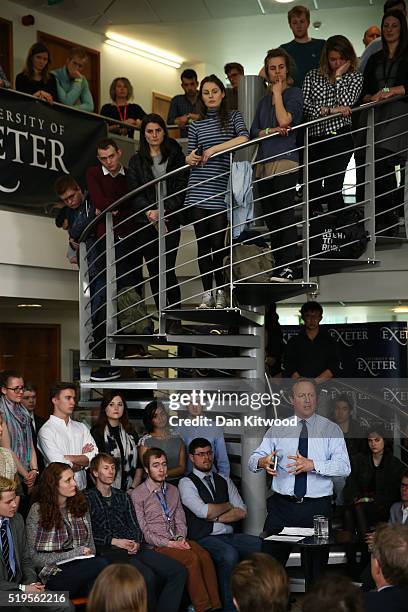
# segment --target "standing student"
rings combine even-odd
[[[137,104],[128,102],[133,98],[133,87],[130,81],[125,77],[118,77],[113,80],[110,86],[109,93],[112,102],[101,106],[100,114],[118,121],[127,123],[133,127],[127,128],[121,124],[117,124],[113,122],[109,122],[108,127],[109,132],[119,134],[133,138],[134,134],[134,128],[135,127],[140,127],[141,121],[146,114],[142,107]]]
[[[291,86],[288,82],[293,70],[293,63],[287,52],[282,48],[269,50],[264,60],[266,77],[272,89],[260,100],[251,128],[251,134],[253,138],[275,133],[280,135],[261,142],[258,152],[257,161],[266,160],[256,166],[257,177],[261,179],[258,183],[263,211],[269,232],[269,237],[278,270],[271,280],[281,282],[294,280],[294,269],[297,265],[297,234],[294,208],[289,208],[289,204],[294,200],[298,176],[299,156],[296,144],[297,132],[290,132],[290,129],[301,122],[303,115],[303,96],[300,88]]]
[[[188,128],[191,123],[199,118],[199,113],[198,108],[199,104],[198,83],[197,73],[192,69],[185,69],[181,75],[181,86],[184,91],[184,95],[182,94],[177,95],[172,98],[167,118],[167,125],[175,124],[180,127],[180,135],[183,139],[188,136]]]
[[[204,291],[199,308],[224,308],[228,305],[223,287],[225,283],[223,271],[224,248],[227,224],[227,207],[225,202],[228,182],[229,155],[222,155],[212,159],[213,155],[234,146],[247,142],[250,138],[242,116],[238,111],[228,111],[227,103],[225,99],[225,87],[216,75],[209,75],[202,80],[200,86],[200,118],[190,125],[189,132],[188,154],[185,161],[192,167],[185,204],[189,207],[189,213],[193,222],[197,241],[198,261]],[[213,283],[214,279],[216,287],[216,301],[213,295]],[[204,151],[199,155],[199,147]]]
[[[51,62],[50,54],[48,48],[41,42],[37,42],[31,46],[22,72],[17,75],[16,80],[16,90],[30,94],[39,99],[51,103],[57,100],[57,86],[54,74],[49,72],[49,66]]]
[[[58,101],[63,104],[74,107],[80,110],[91,112],[94,110],[94,104],[87,80],[83,73],[88,59],[88,57],[84,49],[78,48],[71,48],[68,53],[65,65],[52,71],[55,76],[57,84]]]

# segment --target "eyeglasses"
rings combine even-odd
[[[194,456],[202,457],[211,457],[213,455],[213,451],[211,450],[207,451],[199,452],[194,453]]]
[[[71,201],[76,197],[79,190],[76,190],[76,191],[70,194],[65,197],[60,197],[61,201],[65,203],[69,203]]]
[[[5,388],[14,392],[15,393],[23,392],[25,391],[25,387],[23,386],[17,386],[13,388],[7,387],[5,387]]]

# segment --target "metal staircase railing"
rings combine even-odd
[[[263,324],[263,305],[317,290],[313,276],[351,268],[373,266],[376,262],[376,244],[378,240],[403,241],[386,233],[395,233],[399,221],[378,227],[378,220],[401,208],[401,203],[393,203],[391,197],[397,189],[381,192],[381,198],[390,197],[390,206],[385,210],[376,210],[377,169],[380,161],[397,159],[394,152],[376,158],[378,144],[385,150],[389,138],[376,140],[376,130],[385,123],[375,117],[380,106],[393,103],[386,101],[357,107],[352,111],[366,116],[359,127],[352,130],[355,146],[348,151],[350,158],[356,150],[358,178],[356,190],[364,190],[364,197],[336,209],[311,215],[311,208],[320,198],[310,198],[310,168],[315,162],[309,160],[311,148],[318,145],[309,143],[309,133],[312,126],[326,120],[322,118],[294,127],[294,131],[304,131],[303,160],[303,198],[297,201],[292,198],[292,188],[287,190],[289,199],[280,210],[261,210],[265,197],[258,193],[267,179],[254,176],[252,181],[254,212],[247,234],[238,241],[234,240],[234,230],[242,227],[242,221],[237,218],[238,206],[234,203],[233,185],[225,180],[230,177],[235,154],[280,135],[271,134],[231,148],[215,155],[228,157],[228,171],[201,182],[198,186],[221,180],[220,194],[229,196],[227,207],[229,222],[222,245],[211,252],[223,263],[211,270],[224,280],[213,285],[214,291],[225,290],[226,308],[201,310],[196,307],[203,291],[199,266],[203,258],[194,251],[200,238],[194,236],[197,223],[190,220],[182,227],[180,243],[169,246],[170,237],[177,238],[178,228],[166,229],[178,213],[166,211],[166,202],[171,195],[163,195],[163,182],[173,175],[188,171],[188,166],[177,169],[134,190],[111,205],[88,226],[80,240],[80,352],[82,368],[81,377],[84,388],[110,386],[114,384],[89,383],[91,367],[103,364],[113,364],[119,367],[150,368],[156,367],[220,369],[238,373],[241,377],[256,371],[263,356],[258,336],[252,331]],[[325,223],[332,224],[335,218],[334,231],[343,232],[360,225],[367,238],[366,250],[357,258],[327,257],[327,249],[318,247],[326,233]],[[154,187],[157,199],[114,226],[115,210]],[[171,356],[131,358],[121,346],[130,347],[135,345],[175,346]],[[156,235],[138,223],[129,234],[118,238],[125,223],[135,222],[155,205],[159,212]],[[216,341],[206,333],[190,334],[186,323],[220,326],[231,331]],[[261,276],[278,274],[286,267],[292,267],[297,277],[293,282],[258,282]],[[264,242],[264,248],[256,253],[237,257],[239,247],[252,245],[256,241]],[[286,227],[273,226],[273,220],[288,211],[293,219]],[[288,228],[295,228],[296,239],[282,244],[277,241]],[[232,352],[228,358],[217,355],[217,346],[228,346]],[[104,236],[97,240],[92,237],[97,224],[104,224]],[[263,163],[274,161],[277,155],[250,163],[254,170]],[[181,346],[191,347],[190,356],[182,357],[176,353]],[[238,277],[236,269],[253,264],[247,273]],[[195,208],[193,203],[182,208],[184,218]],[[395,172],[391,162],[390,171],[382,178],[394,180]],[[344,219],[343,212],[360,211],[350,220]],[[400,148],[397,158],[405,161],[407,148]],[[188,185],[176,194],[188,197],[191,189]],[[284,258],[289,247],[297,252],[296,257]],[[269,254],[279,261],[265,265]],[[170,298],[180,287],[181,299]],[[358,243],[360,238],[352,238],[346,247]],[[225,230],[217,230],[210,234],[212,238]],[[176,254],[178,258],[169,266],[168,261]],[[204,198],[201,204],[208,204],[209,199]],[[138,379],[133,386],[142,385]],[[214,211],[214,220],[220,212]]]

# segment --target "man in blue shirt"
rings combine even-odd
[[[52,71],[56,78],[57,84],[58,101],[63,104],[74,107],[80,110],[91,112],[94,110],[94,104],[87,80],[83,73],[88,58],[86,53],[83,49],[77,48],[73,48],[69,51],[65,66]]]
[[[177,95],[172,98],[166,124],[177,124],[180,128],[180,137],[188,137],[188,125],[193,121],[198,120],[200,116],[198,110],[199,105],[198,84],[198,80],[197,73],[192,69],[185,69],[181,75],[181,86],[184,91],[184,95]]]
[[[264,528],[268,534],[278,533],[285,527],[313,528],[313,516],[320,515],[330,518],[331,512],[331,498],[333,491],[332,476],[346,476],[350,474],[350,463],[342,431],[338,425],[321,416],[316,414],[317,397],[315,381],[300,378],[292,385],[291,400],[297,420],[296,426],[273,426],[267,431],[261,444],[251,455],[248,466],[251,471],[257,472],[263,469],[272,477],[272,490],[274,494],[268,498],[267,506],[268,512]],[[310,580],[317,576],[326,566],[328,557],[328,546],[316,550],[313,556],[313,567],[306,568]],[[263,548],[285,565],[290,553],[291,545],[264,540]],[[277,457],[277,464],[274,470],[274,458]]]

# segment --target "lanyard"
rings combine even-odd
[[[161,488],[161,496],[158,490],[154,492],[159,502],[168,523],[168,526],[171,537],[174,538],[175,536],[174,531],[171,524],[172,518],[172,514],[167,504],[166,493],[166,484],[164,483]]]
[[[124,111],[123,116],[122,113],[121,108],[118,104],[117,106],[117,110],[120,117],[120,119],[122,122],[126,122],[127,116],[127,105],[126,103],[123,107]]]

